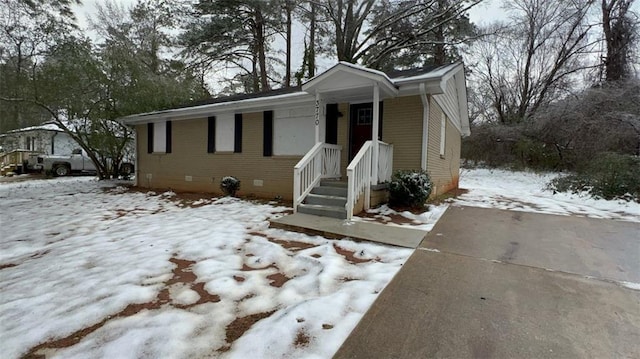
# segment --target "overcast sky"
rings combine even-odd
[[[500,7],[501,0],[487,0],[471,9],[470,18],[473,23],[480,25],[505,17],[505,13]],[[88,25],[88,18],[96,13],[97,9],[97,4],[104,3],[104,0],[83,0],[83,5],[79,6],[74,6],[78,23],[81,28],[87,29]],[[294,24],[294,37],[292,45],[293,49],[304,49],[304,32],[300,30],[300,25],[297,32]],[[322,72],[334,64],[335,60],[320,57],[317,61],[317,71]],[[300,67],[302,59],[294,54],[292,61],[292,68],[294,72]],[[133,6],[137,0],[115,0],[116,3],[129,7]],[[277,37],[275,47],[284,49],[284,39]],[[211,79],[210,83],[214,92],[218,92],[222,88],[217,88],[215,79]],[[234,75],[225,72],[228,70],[219,70],[218,74],[224,77],[231,77]],[[87,33],[87,35],[95,39],[94,35]]]
[[[470,10],[470,17],[472,22],[479,25],[498,19],[505,17],[505,12],[499,7],[500,0],[484,0],[484,1]],[[87,27],[87,18],[96,13],[96,4],[103,3],[106,1],[102,0],[83,0],[83,5],[74,7],[80,27],[85,28]],[[115,2],[130,8],[137,0],[115,0]],[[299,46],[302,46],[302,42],[300,42]],[[303,36],[300,33],[300,38]]]

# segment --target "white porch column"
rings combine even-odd
[[[315,142],[316,144],[322,142],[320,138],[320,132],[321,114],[321,97],[319,92],[316,92],[315,105]]]
[[[379,86],[376,81],[373,88],[373,111],[372,146],[373,146],[372,150],[371,183],[375,185],[378,183],[379,150],[378,140],[379,134],[379,103],[380,99],[379,90]]]

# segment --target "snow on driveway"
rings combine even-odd
[[[187,358],[209,357],[240,358],[256,357],[327,358],[332,356],[380,292],[411,254],[411,250],[367,243],[328,239],[268,228],[268,219],[288,208],[228,198],[180,202],[173,193],[136,192],[114,184],[78,177],[0,184],[0,217],[2,224],[0,247],[0,336],[3,358],[17,358],[30,353],[62,358]]]

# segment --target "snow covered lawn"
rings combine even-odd
[[[193,358],[206,357],[239,358],[269,357],[286,358],[331,358],[377,296],[411,254],[411,250],[345,240],[338,241],[268,228],[268,220],[289,208],[230,199],[190,199],[170,193],[137,192],[113,183],[78,177],[61,179],[0,183],[0,340],[3,358],[17,358],[29,353],[65,358]],[[478,169],[461,171],[460,184],[467,192],[424,213],[396,212],[385,206],[372,211],[365,220],[376,220],[430,230],[449,203],[565,215],[578,215],[640,222],[640,204],[621,201],[607,201],[545,190],[545,184],[556,175]]]
[[[635,202],[628,202],[621,200],[610,201],[599,199],[594,199],[587,195],[579,195],[567,193],[554,193],[546,188],[547,183],[559,175],[555,173],[540,173],[494,169],[461,169],[459,186],[463,191],[455,198],[450,198],[437,205],[429,205],[429,211],[422,213],[413,213],[409,211],[398,212],[385,205],[369,210],[367,216],[358,218],[358,220],[383,222],[390,225],[409,226],[413,228],[430,231],[443,213],[450,204],[489,208],[561,215],[585,216],[595,218],[640,222],[640,204]]]
[[[640,204],[635,202],[628,202],[621,200],[615,200],[611,201],[591,198],[587,195],[579,195],[561,192],[556,194],[545,188],[547,183],[559,175],[555,173],[549,173],[517,172],[492,169],[462,169],[460,176],[460,187],[469,191],[459,196],[452,202],[457,204],[470,206],[562,215],[574,215],[598,218],[640,222]]]
[[[65,358],[196,358],[201,357],[246,358],[256,357],[327,358],[332,356],[380,292],[410,255],[412,250],[345,240],[338,241],[268,228],[268,218],[282,212],[287,208],[232,199],[181,200],[173,193],[136,192],[116,184],[76,177],[48,180],[0,183],[0,217],[2,222],[0,248],[0,337],[3,358],[17,358],[29,353]]]

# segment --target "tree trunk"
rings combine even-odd
[[[250,92],[259,92],[260,90],[260,84],[258,72],[258,62],[257,57],[258,59],[257,50],[257,44],[254,43],[252,51],[252,63],[251,84],[251,88],[252,88]]]
[[[434,29],[435,44],[434,47],[434,65],[440,66],[445,65],[446,61],[445,40],[444,29],[445,24],[443,23]],[[438,0],[438,9],[439,13],[443,13],[443,12],[447,7],[447,0]]]
[[[316,19],[316,4],[315,0],[310,1],[311,6],[309,36],[309,46],[307,62],[308,68],[308,72],[309,78],[315,77],[315,51]]]
[[[255,13],[256,39],[256,47],[258,59],[260,70],[259,74],[260,80],[260,90],[265,91],[269,89],[267,71],[266,65],[265,42],[265,37],[264,32],[265,24],[263,15],[261,9],[256,8]]]
[[[292,27],[292,3],[288,0],[285,2],[286,22],[286,56],[285,82],[284,87],[291,87],[291,65]]]

